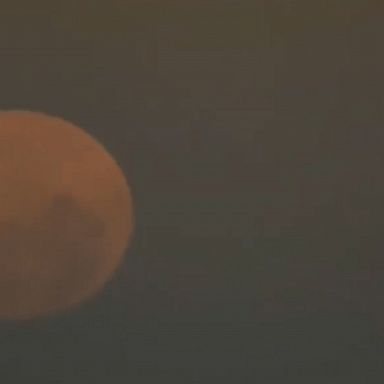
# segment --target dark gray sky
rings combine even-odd
[[[58,115],[77,124],[98,138],[114,155],[127,176],[134,194],[137,224],[134,242],[126,255],[125,264],[103,293],[72,314],[25,324],[0,324],[0,371],[6,374],[6,383],[176,383],[180,384],[249,383],[381,383],[384,337],[382,229],[383,213],[383,67],[383,11],[379,1],[174,1],[93,1],[56,4],[47,1],[0,7],[0,109],[30,109]]]

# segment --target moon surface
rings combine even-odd
[[[29,111],[0,111],[0,317],[7,319],[28,319],[44,315],[60,313],[77,305],[98,292],[110,278],[119,265],[130,240],[133,228],[133,210],[130,190],[122,171],[106,149],[86,132],[63,119]]]

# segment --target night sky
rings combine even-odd
[[[80,1],[30,2],[0,6],[0,109],[28,109],[59,116],[85,129],[105,145],[123,169],[131,187],[135,205],[136,231],[122,267],[101,294],[66,315],[21,323],[0,322],[0,373],[5,375],[4,383],[81,384],[93,383],[262,384],[295,383],[379,383],[384,375],[384,264],[382,240],[384,178],[383,54],[384,10],[379,1],[223,0],[164,0]]]

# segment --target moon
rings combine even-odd
[[[133,207],[130,189],[122,171],[115,160],[99,142],[83,130],[63,119],[36,112],[24,111],[0,111],[0,318],[21,320],[60,313],[73,308],[98,293],[120,265],[125,251],[129,244],[133,230]]]

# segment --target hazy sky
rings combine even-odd
[[[63,2],[58,6],[29,1],[25,6],[2,7],[0,14],[0,108],[37,110],[69,119],[98,138],[116,158],[129,180],[135,199],[137,226],[134,242],[119,273],[102,294],[79,310],[62,317],[22,325],[2,324],[0,328],[0,370],[7,375],[7,383],[116,383],[272,383],[379,383],[384,349],[382,257],[383,129],[382,87],[383,79],[383,10],[378,1],[164,1]]]

